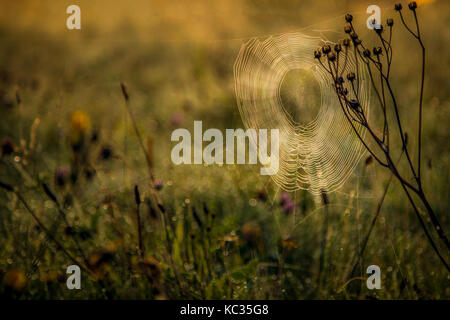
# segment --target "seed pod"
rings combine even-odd
[[[350,40],[348,39],[344,39],[343,42],[344,47],[349,47],[350,43]]]
[[[417,3],[414,1],[413,1],[409,3],[408,6],[410,10],[414,11],[417,7]]]
[[[344,32],[348,34],[349,33],[351,32],[351,26],[350,25],[346,25],[344,28]]]
[[[373,159],[372,155],[370,155],[366,158],[365,163],[365,165],[368,166],[373,163]]]
[[[331,62],[335,61],[336,59],[336,54],[333,52],[329,52],[327,56],[328,60]]]
[[[110,147],[106,145],[102,147],[100,152],[100,156],[102,160],[107,160],[111,158],[113,152],[112,151],[111,147]]]
[[[377,27],[379,28],[375,27],[374,30],[377,34],[381,34],[383,31],[383,27],[381,24]]]
[[[389,18],[388,20],[387,18],[386,24],[391,27],[393,26],[394,22],[395,21],[391,18]]]
[[[338,54],[341,50],[342,52],[342,48],[340,44],[336,44],[334,48],[334,49]]]
[[[355,73],[353,72],[351,72],[347,74],[347,78],[349,81],[353,81],[355,78]]]
[[[398,4],[395,4],[395,10],[398,11],[402,10],[402,6],[399,2]]]
[[[349,23],[352,22],[353,18],[353,16],[352,15],[347,13],[345,16],[345,20]]]
[[[320,59],[321,55],[321,52],[319,50],[315,50],[314,52],[314,56],[316,59]]]
[[[366,49],[363,51],[363,56],[367,57],[368,59],[371,55],[371,54],[370,50]]]
[[[381,54],[382,52],[382,48],[380,47],[374,47],[373,50],[373,54],[377,56]]]
[[[328,45],[324,45],[322,48],[322,52],[325,54],[327,54],[331,51],[331,47]]]

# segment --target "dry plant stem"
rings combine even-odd
[[[319,284],[321,285],[325,283],[326,283],[326,275],[327,273],[324,266],[325,266],[325,254],[327,241],[328,221],[328,204],[324,204],[324,219],[322,227],[321,251],[320,253],[319,264]]]
[[[425,72],[425,60],[426,62],[425,53],[425,47],[422,41],[417,15],[415,10],[414,12],[413,10],[417,31],[417,39],[421,47],[422,53],[422,60],[421,79],[421,83],[419,103],[419,118],[418,141],[418,170],[419,182],[421,177],[421,166],[422,144],[422,121],[423,99],[424,86]],[[422,185],[419,185],[419,188],[422,189]]]
[[[43,186],[45,193],[51,201],[55,203],[58,212],[62,218],[64,222],[68,228],[73,229],[73,228],[69,222],[65,213],[55,195],[54,195],[46,184],[43,184]],[[89,263],[85,254],[75,235],[72,237],[77,248],[87,267],[88,266],[89,268]]]
[[[165,234],[168,248],[172,247],[169,242],[168,236],[166,228],[167,224],[165,220],[167,218],[164,211],[161,208],[161,201],[154,187],[154,179],[152,171],[151,160],[147,151],[144,145],[142,137],[137,126],[137,123],[129,103],[129,95],[126,87],[124,83],[120,83],[121,89],[124,99],[126,108],[132,122],[133,128],[138,139],[141,148],[146,160],[149,174],[150,186],[149,185],[150,193],[150,199],[156,210],[158,210],[163,219],[161,219],[164,223]],[[180,281],[178,271],[172,257],[172,250],[169,250],[169,261],[174,273],[177,284],[179,287],[180,291],[184,291]]]
[[[137,220],[138,230],[139,246],[140,254],[142,258],[145,256],[143,244],[142,233],[141,229],[142,229],[141,225],[140,208],[140,204],[137,204],[136,209]]]
[[[392,172],[391,174],[383,192],[383,193],[378,203],[375,215],[372,221],[369,229],[368,232],[363,241],[363,244],[359,253],[356,258],[356,261],[352,269],[349,278],[353,277],[357,267],[363,255],[368,243],[371,234],[375,226],[379,216],[381,212],[381,209],[388,191],[394,175]],[[397,164],[399,163],[403,154],[403,152],[402,152],[399,157]]]
[[[392,173],[385,187],[383,194],[378,203],[376,211],[375,216],[374,216],[367,234],[363,241],[363,243],[360,251],[356,258],[356,261],[352,269],[350,275],[350,279],[354,276],[356,269],[361,260],[368,243],[371,234],[375,226],[379,216],[385,198],[392,180],[393,176]]]
[[[142,137],[138,128],[137,123],[129,103],[129,96],[125,85],[121,82],[121,87],[125,102],[125,106],[132,122],[133,128],[138,139],[138,141],[146,160],[149,174],[150,182],[150,193],[152,200],[153,204],[158,208],[158,210],[162,213],[158,205],[161,203],[159,197],[154,188],[154,177],[153,177],[151,160],[147,149],[145,148]]]
[[[386,52],[387,68],[385,75],[381,61],[377,55],[377,61],[373,60],[370,54],[358,38],[353,39],[355,62],[356,79],[350,80],[355,102],[351,102],[344,91],[342,83],[339,78],[339,71],[336,65],[337,63],[334,58],[331,62],[327,55],[328,68],[326,68],[320,59],[320,54],[317,58],[321,66],[331,75],[340,106],[358,138],[369,152],[380,165],[388,168],[391,172],[400,182],[409,200],[430,243],[445,266],[450,271],[447,263],[440,253],[438,248],[431,237],[426,227],[415,203],[410,193],[411,191],[416,194],[424,207],[439,237],[446,246],[447,250],[450,250],[450,245],[442,227],[431,206],[422,188],[422,183],[420,171],[421,145],[422,117],[422,107],[425,66],[425,51],[420,34],[416,13],[413,9],[417,30],[417,35],[407,26],[400,11],[401,19],[406,28],[420,43],[422,50],[422,66],[421,89],[419,101],[419,151],[418,172],[412,163],[400,117],[398,104],[389,80],[390,71],[392,59],[392,49],[391,44],[392,30],[390,28],[389,41],[385,40],[379,31],[378,35]],[[383,135],[382,140],[376,135],[366,119],[364,112],[360,104],[359,93],[359,58],[366,64],[372,87],[375,89],[384,116]],[[402,146],[401,152],[405,153],[411,172],[414,177],[416,185],[411,184],[400,174],[396,166],[392,161],[389,146],[388,122],[386,112],[385,86],[392,100],[395,117],[401,140]],[[353,122],[359,123],[367,130],[376,143],[387,162],[381,161],[369,147],[356,128]],[[371,65],[372,63],[380,75],[381,96],[376,86],[372,72]],[[350,23],[352,31],[356,34],[353,25]],[[360,46],[364,51],[364,58],[362,53],[359,49]],[[355,91],[354,80],[357,86]]]
[[[1,188],[8,192],[14,193],[25,208],[30,214],[36,222],[40,228],[44,231],[48,238],[55,244],[56,248],[60,250],[75,264],[79,266],[81,270],[88,272],[89,270],[84,267],[82,263],[81,263],[65,249],[65,247],[55,238],[50,230],[48,230],[26,201],[19,192],[15,190],[7,184],[0,182],[0,188]]]

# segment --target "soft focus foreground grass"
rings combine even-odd
[[[79,2],[82,9],[82,32],[65,30],[65,2],[1,1],[3,7],[0,32],[1,100],[0,138],[11,137],[16,151],[0,161],[0,179],[16,187],[46,225],[56,225],[52,232],[76,256],[75,238],[80,243],[92,266],[93,275],[83,274],[82,291],[69,291],[65,285],[65,268],[71,263],[45,236],[15,196],[0,191],[0,262],[1,294],[9,298],[245,298],[298,299],[311,298],[387,299],[450,298],[448,275],[435,256],[398,184],[392,183],[361,263],[352,278],[350,274],[389,175],[375,165],[360,164],[352,177],[340,191],[330,195],[328,208],[306,192],[289,194],[296,207],[289,211],[280,204],[281,193],[267,177],[260,177],[256,166],[174,166],[170,160],[170,134],[174,128],[185,127],[192,131],[193,120],[202,120],[204,128],[241,128],[242,124],[235,103],[232,67],[240,46],[249,38],[296,30],[317,23],[321,27],[342,29],[342,15],[348,11],[364,14],[365,8],[357,2],[280,1],[227,1],[151,2]],[[436,212],[449,231],[448,148],[449,88],[448,84],[449,6],[444,0],[423,4],[420,13],[428,51],[428,69],[425,100],[424,139],[425,186]],[[149,197],[147,168],[125,108],[119,85],[122,80],[127,84],[134,113],[145,141],[150,140],[154,176],[164,184],[160,192],[166,212],[164,217],[152,214],[145,200],[141,206],[145,259],[139,257],[133,187],[138,184],[143,201]],[[418,52],[397,23],[395,82],[408,130],[415,133]],[[82,109],[89,119],[81,130],[84,136],[82,151],[72,149],[74,129],[72,113]],[[68,230],[59,220],[55,206],[42,191],[42,182],[47,183],[56,194],[75,230]],[[382,272],[382,290],[370,291],[365,287],[365,268],[372,264],[380,265]],[[54,173],[61,167],[78,168],[77,181],[57,186]],[[320,244],[325,233],[326,246],[323,253]],[[392,8],[392,3],[386,0],[380,7]],[[395,14],[382,12],[382,19]],[[111,150],[112,157],[105,157],[105,150]],[[21,104],[16,101],[16,92],[20,94]],[[413,135],[409,144],[416,145]]]

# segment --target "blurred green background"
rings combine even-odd
[[[359,254],[389,177],[388,172],[363,160],[341,190],[328,195],[329,205],[302,190],[288,195],[277,189],[268,176],[260,176],[258,166],[174,166],[170,160],[172,130],[181,126],[193,130],[193,120],[202,120],[204,128],[243,128],[234,95],[233,64],[242,44],[251,38],[302,30],[306,33],[324,32],[341,39],[345,13],[353,12],[358,28],[365,29],[366,7],[375,3],[382,8],[381,19],[395,18],[393,80],[407,132],[417,131],[417,103],[419,84],[419,49],[397,20],[392,1],[270,1],[266,0],[172,1],[12,1],[0,0],[0,137],[3,153],[0,163],[0,181],[14,186],[39,218],[77,259],[82,260],[77,244],[81,247],[91,271],[83,274],[82,290],[67,290],[65,268],[72,263],[37,225],[17,195],[0,191],[0,294],[4,297],[27,299],[118,299],[370,299],[446,299],[450,297],[449,276],[432,250],[399,184],[393,180],[363,255]],[[424,184],[431,203],[442,223],[449,230],[449,137],[447,125],[449,120],[450,2],[437,1],[418,1],[418,11],[428,55],[424,105]],[[165,213],[149,205],[150,192],[147,165],[126,109],[120,86],[121,81],[126,83],[132,109],[152,163],[152,170]],[[81,31],[65,29],[66,6],[77,3],[81,9]],[[368,290],[366,286],[366,267],[373,264],[380,266],[382,274],[382,290]],[[139,187],[144,258],[139,255],[134,185]],[[57,206],[43,190],[43,182],[50,188],[68,219],[70,228],[60,219]],[[411,134],[409,144],[414,150],[416,134]]]

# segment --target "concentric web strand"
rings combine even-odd
[[[263,41],[255,38],[250,40],[242,46],[234,66],[235,86],[237,102],[245,128],[264,129],[279,129],[280,136],[279,163],[279,172],[272,176],[275,183],[285,191],[294,191],[300,189],[308,190],[314,194],[335,191],[348,179],[363,154],[364,148],[347,119],[339,103],[329,74],[314,61],[313,51],[325,43],[323,39],[305,36],[299,33],[290,33],[270,37]],[[358,82],[362,106],[367,108],[369,104],[370,88],[367,84],[365,70],[359,66],[361,72]],[[350,53],[342,75],[355,70],[355,63]],[[289,87],[286,82],[292,73],[297,71],[298,75]],[[356,123],[355,127],[364,137],[364,129]],[[284,93],[290,91],[291,99],[284,97]],[[316,84],[317,91],[308,90]],[[344,65],[342,61],[340,69]]]

